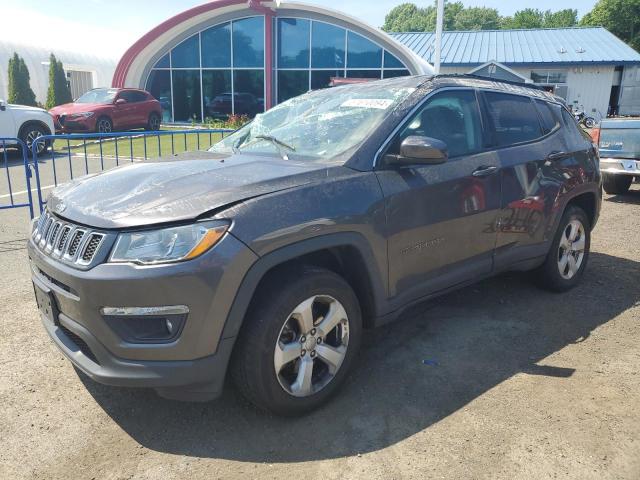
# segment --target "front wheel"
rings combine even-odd
[[[18,137],[25,143],[29,154],[33,151],[33,145],[36,144],[36,148],[37,154],[41,154],[48,148],[50,141],[37,140],[38,138],[50,134],[42,126],[33,124],[23,127]]]
[[[590,223],[585,213],[580,207],[570,206],[564,213],[544,264],[536,271],[538,283],[542,288],[557,292],[566,291],[576,286],[580,281],[586,267],[590,249]]]
[[[628,175],[621,175],[603,174],[603,188],[607,194],[625,194],[629,189],[632,183],[633,177]]]
[[[254,405],[278,415],[293,416],[306,413],[325,403],[344,381],[359,348],[362,329],[361,313],[357,298],[349,284],[341,277],[330,271],[314,267],[299,267],[280,272],[272,276],[251,306],[236,347],[231,368],[235,384],[243,395]]]
[[[113,124],[110,118],[106,117],[101,117],[97,120],[96,125],[96,131],[99,133],[111,133],[113,130]]]

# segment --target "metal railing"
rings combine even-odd
[[[191,130],[167,130],[151,132],[138,132],[100,133],[45,135],[34,141],[31,149],[33,164],[40,167],[36,169],[37,195],[40,212],[42,212],[44,201],[43,191],[54,187],[71,180],[80,175],[95,173],[116,167],[126,162],[131,163],[189,151],[207,149],[233,131],[229,129],[193,129]],[[48,146],[47,150],[38,153],[39,146],[43,143]]]
[[[31,219],[34,217],[33,198],[31,186],[32,167],[38,178],[38,167],[37,163],[29,164],[28,153],[28,148],[22,140],[14,137],[5,137],[0,139],[0,147],[2,150],[2,166],[6,180],[7,190],[7,194],[0,194],[0,210],[28,207]],[[17,148],[20,153],[20,159],[24,170],[24,190],[17,192],[14,191],[14,184],[17,179],[12,177],[12,173],[20,169],[18,164],[17,168],[11,168],[8,151],[8,147],[13,148]],[[20,195],[26,195],[27,202],[16,202],[15,197]],[[9,204],[2,204],[1,199],[9,198]]]

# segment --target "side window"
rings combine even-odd
[[[488,111],[488,115],[493,125],[495,143],[499,147],[507,146],[520,143],[534,140],[542,136],[542,133],[536,109],[531,99],[527,97],[501,93],[491,92],[485,92],[485,97],[487,101]]]
[[[146,95],[141,92],[131,91],[122,91],[119,96],[119,98],[123,98],[124,99],[129,103],[135,103],[143,101],[147,100],[146,99]]]
[[[590,143],[593,142],[591,138],[577,123],[573,115],[568,112],[565,108],[560,108],[561,112],[562,118],[569,135],[578,145],[582,144],[585,140]]]
[[[390,148],[389,153],[399,154],[400,145],[405,138],[416,135],[434,138],[446,142],[450,158],[473,153],[482,149],[482,127],[475,92],[471,90],[452,90],[434,94],[395,139]]]
[[[559,120],[551,107],[547,102],[540,100],[534,100],[534,102],[540,115],[542,125],[543,133],[545,135],[553,131],[559,127]]]

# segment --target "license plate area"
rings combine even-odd
[[[48,289],[43,289],[34,282],[33,284],[35,296],[38,308],[42,315],[44,315],[47,320],[54,324],[58,324],[58,318],[59,312],[54,294]]]

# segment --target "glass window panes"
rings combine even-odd
[[[146,90],[158,100],[162,108],[163,123],[170,122],[172,121],[171,103],[171,86],[170,71],[166,70],[152,70],[148,78],[146,86]]]
[[[347,70],[347,78],[356,78],[377,79],[381,79],[381,70]]]
[[[194,35],[173,48],[171,55],[171,62],[172,68],[200,68],[199,55],[199,35]]]
[[[560,70],[538,70],[531,72],[531,80],[535,83],[543,83],[541,84],[550,83],[567,83],[567,72]]]
[[[549,71],[548,78],[548,83],[566,83],[567,79],[567,73],[562,71]]]
[[[360,35],[353,32],[348,32],[348,51],[347,66],[350,68],[381,68],[382,60],[382,48],[373,43],[372,41]]]
[[[399,68],[404,69],[405,65],[398,59],[393,55],[387,51],[385,51],[384,54],[384,68]]]
[[[165,55],[157,61],[154,67],[155,68],[170,68],[170,64],[169,53]]]
[[[320,89],[328,87],[333,77],[344,77],[344,70],[311,70],[311,89],[314,90]]]
[[[233,74],[234,78],[234,101],[235,109],[234,113],[238,115],[248,115],[250,118],[264,111],[264,70],[235,70]]]
[[[312,33],[312,45],[311,68],[343,68],[345,65],[345,29],[321,22],[313,22]]]
[[[301,19],[291,18],[283,18],[278,20],[278,36],[277,40],[278,50],[278,68],[309,68],[310,21]]]
[[[474,91],[460,90],[439,93],[430,98],[425,105],[416,115],[394,141],[389,153],[399,153],[401,141],[410,136],[425,136],[438,139],[447,144],[449,156],[454,157],[473,153],[482,149],[482,130],[479,111]]]
[[[488,106],[488,113],[493,126],[495,140],[498,146],[506,146],[533,140],[540,137],[542,133],[536,110],[533,103],[530,98],[522,96],[491,92],[485,92]]]
[[[559,126],[559,122],[557,117],[555,113],[551,107],[548,103],[540,100],[535,100],[534,102],[540,114],[541,121],[544,134],[550,133],[554,130]]]
[[[231,67],[231,23],[224,24],[215,26],[206,30],[201,33],[201,42],[202,68],[227,68]]]
[[[233,113],[232,99],[231,70],[203,70],[202,75],[203,103],[203,109],[205,118],[220,119],[226,119],[228,115]]]
[[[409,70],[384,70],[383,73],[383,78],[394,78],[404,76],[409,76],[410,74]]]
[[[179,122],[201,121],[201,103],[202,105],[200,86],[200,70],[172,70],[173,80],[174,121]]]
[[[260,16],[233,21],[232,25],[233,35],[233,68],[248,68],[263,68],[264,64],[264,17]]]
[[[309,91],[309,71],[305,70],[301,71],[284,70],[278,72],[278,102],[280,103]]]

